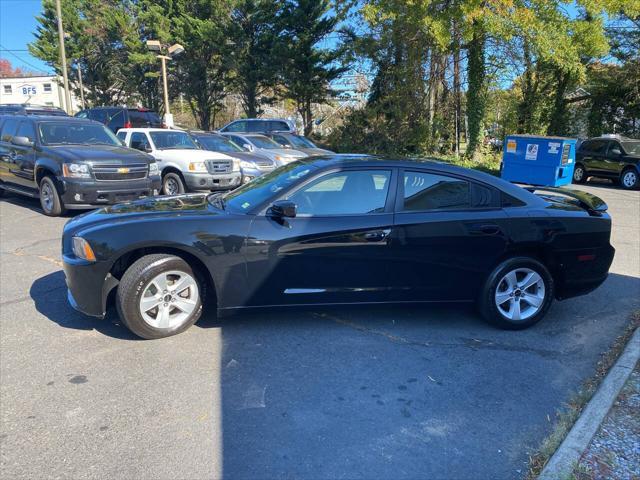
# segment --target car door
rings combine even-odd
[[[12,139],[18,128],[19,122],[21,117],[9,117],[3,122],[1,131],[0,132],[0,180],[9,184],[16,184],[16,180],[12,172],[15,170],[14,164]]]
[[[19,124],[15,137],[25,137],[34,144],[30,146],[11,144],[11,156],[13,161],[9,172],[16,184],[25,188],[36,188],[34,175],[36,154],[34,146],[36,139],[36,134],[34,122],[28,119],[23,119]]]
[[[144,132],[132,132],[130,139],[130,146],[131,148],[139,150],[143,152],[147,152],[151,150],[149,140]]]
[[[624,167],[623,150],[621,144],[617,141],[610,141],[607,150],[604,162],[604,166],[609,176],[617,177],[621,174]]]
[[[501,208],[498,191],[492,187],[458,176],[432,171],[407,169],[400,172],[394,225],[391,240],[392,271],[389,276],[390,281],[397,286],[395,300],[446,301],[462,301],[475,300],[480,286],[489,272],[504,253],[508,244],[506,215]]]
[[[251,305],[285,305],[319,303],[381,302],[388,300],[390,287],[388,282],[389,238],[393,223],[392,205],[395,192],[395,171],[391,168],[361,168],[352,170],[345,169],[322,173],[284,197],[297,204],[296,218],[278,218],[271,216],[267,210],[256,216],[251,226],[245,250],[247,260],[248,286],[245,304]]]
[[[588,147],[583,157],[584,164],[589,174],[596,175],[602,175],[607,173],[606,162],[605,164],[608,141],[603,139],[590,140]]]

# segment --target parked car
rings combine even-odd
[[[233,121],[218,130],[221,133],[253,133],[282,132],[297,133],[297,130],[293,121],[286,119],[275,118],[273,119],[260,119],[252,118]]]
[[[12,114],[27,115],[38,115],[61,116],[69,116],[63,109],[57,107],[44,105],[24,104],[0,104],[0,115]]]
[[[230,156],[239,160],[242,177],[242,183],[247,183],[257,177],[276,168],[276,164],[274,160],[247,152],[226,137],[218,134],[205,132],[189,132],[201,149],[222,153]]]
[[[160,187],[160,174],[155,160],[149,155],[123,147],[113,133],[100,123],[71,117],[23,115],[12,115],[0,117],[0,194],[9,191],[40,199],[44,214],[51,216],[61,215],[68,209],[83,209],[156,195]]]
[[[138,336],[150,339],[176,334],[192,326],[209,300],[221,314],[254,307],[358,303],[431,302],[477,302],[485,319],[506,329],[527,328],[543,318],[553,301],[587,293],[605,281],[615,252],[610,244],[611,222],[605,202],[587,193],[554,188],[531,191],[481,172],[436,162],[339,155],[328,157],[310,157],[277,169],[229,193],[160,198],[108,207],[66,223],[63,234],[62,251],[71,305],[89,315],[103,317],[113,288],[120,319]]]
[[[199,148],[192,137],[186,131],[167,129],[139,128],[126,128],[119,130],[117,135],[127,146],[150,154],[157,160],[162,176],[162,190],[165,195],[173,195],[180,194],[190,191],[202,191],[227,190],[239,186],[241,182],[240,161],[222,153],[206,151]]]
[[[306,154],[297,150],[284,148],[266,136],[259,134],[231,134],[225,133],[224,136],[240,146],[243,150],[269,159],[276,162],[277,166],[281,166],[307,156]]]
[[[312,141],[303,136],[289,133],[268,133],[267,136],[283,147],[295,149],[309,155],[324,155],[333,153],[335,152],[317,147]]]
[[[155,111],[144,108],[114,107],[96,107],[80,111],[75,116],[81,118],[87,118],[98,121],[106,125],[115,133],[124,128],[161,128],[165,127],[162,121]]]
[[[611,179],[617,182],[625,189],[636,189],[640,187],[640,141],[615,135],[594,138],[581,142],[577,151],[573,179],[574,183],[583,183],[591,176]]]

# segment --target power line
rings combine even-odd
[[[1,45],[0,44],[0,49],[7,52],[8,53],[17,59],[23,64],[35,69],[38,72],[44,72],[44,70],[40,67],[34,65],[28,62],[21,58],[17,55],[11,50],[7,49]]]

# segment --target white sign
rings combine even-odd
[[[28,85],[26,84],[19,87],[18,88],[18,89],[22,95],[28,96],[32,96],[37,94],[36,86],[34,85]]]
[[[528,160],[535,160],[537,159],[538,151],[538,145],[536,144],[527,144],[526,151],[525,159]]]
[[[561,143],[557,142],[550,142],[549,145],[548,153],[553,154],[554,154],[558,153]]]

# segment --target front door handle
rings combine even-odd
[[[363,237],[366,241],[371,242],[378,242],[386,240],[390,233],[392,229],[383,229],[379,230],[371,231],[364,233]]]
[[[480,225],[474,225],[469,228],[469,232],[473,235],[498,235],[502,233],[501,228],[496,224],[482,224]]]

